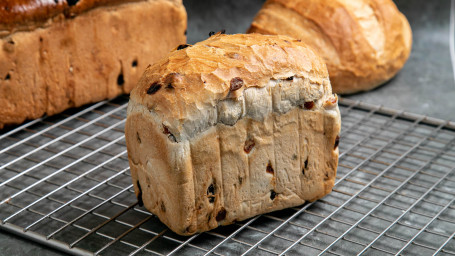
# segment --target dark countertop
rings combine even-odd
[[[32,255],[35,256],[49,256],[64,255],[58,251],[57,251],[41,245],[2,231],[0,231],[0,256]]]
[[[402,0],[395,0],[399,8],[407,17],[413,30],[413,47],[411,55],[403,70],[393,79],[386,84],[370,92],[355,94],[346,97],[353,99],[419,114],[455,121],[455,75],[450,50],[450,16],[454,11],[450,1]],[[218,31],[225,28],[227,33],[240,33],[245,32],[254,16],[264,1],[260,0],[239,1],[221,0],[216,1],[210,0],[184,0],[189,19],[188,30],[188,42],[193,43],[207,38],[210,31]],[[0,231],[0,255],[61,255],[62,253],[7,233]]]

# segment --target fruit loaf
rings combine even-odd
[[[288,35],[300,39],[316,50],[324,59],[327,65],[333,90],[335,93],[346,94],[373,89],[392,78],[404,65],[410,54],[412,42],[412,35],[410,26],[406,18],[391,0],[268,0],[256,16],[249,29],[248,33],[279,34]]]
[[[38,118],[44,114],[51,115],[69,108],[117,96],[122,93],[129,93],[136,83],[149,62],[157,61],[178,45],[186,42],[186,12],[180,0],[32,0],[1,0],[0,8],[0,129],[6,124],[18,124],[27,119]]]
[[[125,131],[131,173],[136,195],[143,204],[173,231],[181,235],[189,235],[232,223],[260,214],[302,204],[322,197],[331,191],[335,178],[338,160],[338,136],[340,129],[340,117],[336,95],[332,94],[327,69],[322,59],[303,43],[286,36],[270,36],[255,34],[224,35],[219,33],[206,40],[195,44],[177,48],[166,57],[148,68],[131,94],[128,107]]]

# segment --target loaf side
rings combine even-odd
[[[262,122],[246,116],[232,126],[219,123],[189,140],[178,142],[171,141],[160,125],[149,113],[146,107],[130,100],[126,131],[127,145],[133,183],[138,200],[172,230],[181,235],[188,235],[213,229],[221,225],[226,225],[252,217],[256,215],[300,205],[321,198],[330,192],[334,184],[338,160],[338,135],[340,131],[340,117],[337,105],[327,106],[327,109],[309,110],[297,107],[284,114],[270,113]]]

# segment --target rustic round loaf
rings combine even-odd
[[[292,36],[303,41],[315,49],[325,60],[328,68],[333,91],[340,94],[346,94],[373,89],[392,78],[404,65],[410,54],[412,42],[412,34],[410,26],[404,15],[400,13],[393,1],[388,0],[268,0],[255,18],[248,32],[252,33],[273,34],[282,34]]]

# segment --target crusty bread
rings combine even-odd
[[[16,124],[28,119],[38,118],[44,114],[51,115],[69,108],[117,96],[122,93],[129,93],[149,63],[160,59],[178,45],[186,42],[186,12],[180,0],[129,0],[125,1],[115,0],[110,1],[104,0],[56,1],[27,0],[1,0],[0,8],[0,129],[6,124]],[[69,7],[67,2],[78,3]]]
[[[255,18],[248,31],[249,33],[278,34],[288,35],[302,40],[315,49],[325,60],[328,68],[332,87],[335,93],[346,94],[373,89],[392,78],[404,65],[410,54],[412,42],[412,35],[410,26],[405,16],[401,14],[392,0],[268,0]]]
[[[340,118],[336,96],[332,94],[327,69],[322,59],[303,43],[286,36],[244,35],[224,35],[219,33],[193,46],[180,47],[146,70],[138,84],[131,93],[125,130],[131,173],[136,194],[146,207],[175,232],[182,235],[187,235],[208,230],[248,218],[255,215],[298,205],[320,198],[330,192],[334,182],[338,160],[338,136],[340,129]]]

